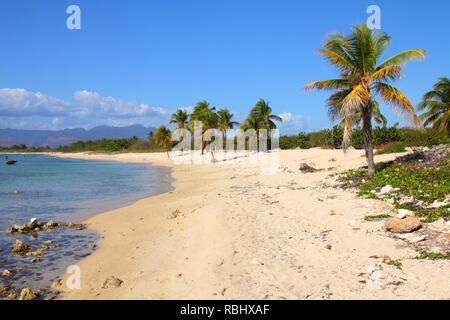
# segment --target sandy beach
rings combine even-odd
[[[402,240],[397,239],[383,229],[383,221],[364,221],[366,215],[394,214],[395,208],[389,203],[376,200],[358,198],[354,192],[329,187],[333,182],[330,174],[366,165],[362,150],[351,150],[345,154],[340,150],[309,149],[281,151],[280,164],[289,167],[293,172],[280,172],[274,175],[261,175],[259,168],[251,165],[218,163],[210,164],[174,164],[165,153],[130,153],[111,155],[81,153],[75,154],[52,154],[53,156],[131,162],[145,162],[172,168],[174,191],[140,200],[130,206],[103,213],[88,219],[86,223],[101,236],[97,251],[77,264],[81,271],[81,290],[70,290],[65,287],[66,275],[60,288],[62,299],[450,299],[449,260],[434,261],[409,259],[418,254]],[[313,173],[302,173],[298,170],[299,162],[312,161],[315,167],[323,170]],[[123,281],[120,287],[103,289],[101,284],[111,275]],[[403,261],[402,269],[382,263],[382,255]],[[400,154],[376,155],[376,162],[391,160]],[[443,220],[425,226],[443,231]],[[382,270],[374,272],[378,265],[382,265]]]

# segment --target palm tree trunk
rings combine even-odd
[[[373,154],[372,130],[372,126],[371,122],[372,116],[370,108],[370,102],[365,106],[364,106],[362,111],[363,123],[364,138],[365,152],[366,159],[368,166],[368,174],[370,175],[375,172],[375,166]]]
[[[225,136],[225,130],[222,129],[222,149],[224,150],[226,149]]]
[[[204,152],[204,151],[207,145],[207,142],[205,141],[202,142],[202,148],[201,153],[203,156]]]

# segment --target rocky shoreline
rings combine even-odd
[[[39,232],[57,232],[58,230],[71,229],[81,231],[87,228],[86,224],[66,223],[57,223],[52,220],[45,222],[39,222],[36,218],[32,218],[29,222],[22,225],[14,224],[5,232],[16,238],[15,243],[11,247],[8,253],[13,254],[17,257],[24,258],[29,257],[31,263],[39,263],[45,256],[47,252],[55,250],[62,246],[59,244],[54,244],[54,240],[46,240],[41,242],[38,246],[34,245],[30,245],[18,239],[16,237],[27,235],[36,238]],[[60,279],[51,284],[49,288],[34,290],[28,287],[21,289],[19,294],[17,289],[13,288],[14,276],[19,273],[23,273],[27,271],[23,268],[6,268],[1,272],[0,277],[8,280],[7,284],[0,286],[0,298],[5,298],[22,300],[49,299],[55,298],[60,292],[56,289],[60,283]],[[96,245],[92,243],[88,245],[91,250],[95,250]],[[8,262],[8,259],[0,260],[0,265]]]

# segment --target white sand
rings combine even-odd
[[[62,298],[69,299],[444,299],[450,298],[450,261],[409,260],[418,253],[404,246],[402,240],[390,238],[383,228],[383,222],[365,222],[364,216],[394,212],[392,206],[385,202],[357,198],[353,192],[323,187],[329,173],[360,167],[366,163],[362,151],[354,150],[345,155],[339,150],[310,149],[281,152],[280,163],[293,169],[294,173],[279,173],[275,175],[261,175],[259,169],[247,164],[174,165],[164,153],[144,153],[109,155],[82,154],[58,155],[65,157],[114,160],[132,162],[146,162],[173,167],[174,191],[138,201],[132,205],[98,215],[88,220],[89,227],[101,234],[98,250],[77,264],[81,269],[81,290],[71,290],[64,288]],[[316,168],[336,168],[313,173],[303,174],[298,171],[298,163],[313,160]],[[120,288],[102,289],[102,283],[108,276],[114,276],[124,281]],[[370,257],[374,255],[402,259],[402,270]],[[376,161],[387,161],[399,155],[376,156]],[[175,220],[167,218],[177,209],[181,212]],[[377,263],[383,268],[380,272],[372,271]]]

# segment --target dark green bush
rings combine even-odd
[[[325,129],[318,132],[308,133],[311,148],[312,147],[325,147],[340,148],[342,144],[343,133],[343,129],[339,126],[335,126],[331,129]]]
[[[385,144],[391,142],[401,141],[402,139],[402,133],[397,127],[398,124],[393,125],[395,126],[389,127],[376,127],[372,132],[373,144],[376,145],[380,145]]]
[[[375,127],[372,131],[373,146],[382,145],[393,142],[404,142],[408,147],[417,146],[428,146],[430,147],[435,145],[449,143],[450,139],[447,137],[446,132],[429,129],[422,131],[414,129],[404,128],[398,128],[396,123],[393,127]],[[341,127],[336,126],[331,129],[326,129],[316,132],[308,133],[311,147],[340,148],[342,144],[343,130]],[[353,128],[351,140],[353,147],[360,149],[364,148],[364,134],[362,128]]]
[[[281,136],[280,135],[279,144],[280,149],[293,149],[297,148],[306,149],[310,148],[310,144],[309,137],[308,135],[302,132],[295,136]]]
[[[409,147],[418,146],[426,146],[430,147],[436,145],[448,143],[450,142],[450,140],[447,136],[446,132],[444,131],[433,130],[429,128],[423,131],[407,128],[400,129],[402,136],[402,141],[406,143]]]

